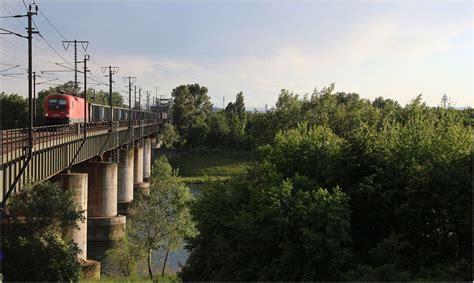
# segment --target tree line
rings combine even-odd
[[[247,138],[245,131],[247,124],[247,113],[245,109],[244,97],[242,92],[237,94],[235,102],[230,102],[225,109],[219,111],[215,111],[209,97],[207,88],[198,84],[188,84],[179,86],[172,90],[173,103],[172,110],[172,124],[166,125],[163,131],[163,141],[164,147],[190,148],[197,147],[201,147],[214,148],[218,147],[225,148],[248,148]]]
[[[471,159],[472,153],[471,110],[463,111],[426,106],[420,96],[402,108],[396,101],[379,97],[373,101],[361,98],[355,93],[335,92],[333,84],[308,96],[301,97],[286,90],[282,91],[274,108],[268,112],[251,114],[246,129],[247,139],[255,150],[255,163],[245,175],[226,181],[214,181],[208,184],[202,195],[193,205],[191,211],[198,233],[186,241],[190,256],[180,275],[183,280],[472,280],[472,197]]]

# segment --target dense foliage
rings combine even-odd
[[[172,93],[173,99],[173,124],[177,128],[181,141],[175,144],[188,148],[203,146],[213,148],[219,147],[236,148],[243,148],[248,147],[246,131],[247,119],[247,114],[245,110],[244,96],[242,92],[237,94],[235,102],[230,102],[224,110],[213,112],[213,108],[208,95],[206,87],[202,87],[196,84],[190,85],[181,85],[174,89]]]
[[[76,221],[84,221],[83,212],[74,201],[73,191],[63,191],[56,183],[44,182],[37,185],[24,188],[9,199],[4,219],[5,223],[2,237],[3,259],[2,271],[6,280],[11,281],[78,281],[80,272],[80,265],[77,257],[80,250],[67,233],[71,229],[77,227]]]
[[[22,97],[16,94],[7,94],[3,92],[0,95],[0,107],[1,111],[0,124],[0,129],[10,129],[24,127],[28,126],[28,105],[26,100]]]
[[[404,107],[389,99],[378,98],[372,102],[352,93],[334,93],[331,86],[302,98],[283,90],[275,107],[267,113],[252,116],[248,130],[250,140],[257,146],[256,163],[246,175],[227,182],[217,182],[210,184],[192,210],[199,234],[188,241],[190,256],[180,276],[185,280],[472,280],[471,174],[472,136],[468,111],[427,107],[419,97]]]

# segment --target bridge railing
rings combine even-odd
[[[35,182],[49,177],[67,168],[73,164],[89,159],[104,152],[133,142],[138,139],[157,133],[163,120],[149,120],[115,121],[111,124],[107,122],[93,122],[87,123],[87,132],[84,136],[84,124],[42,126],[33,128],[32,135],[33,144],[30,145],[28,128],[22,129],[5,130],[0,132],[1,141],[0,154],[0,182],[3,186],[3,192],[0,197],[6,197],[6,192],[13,188],[18,189],[29,181]],[[28,155],[31,145],[31,156]],[[19,175],[19,180],[15,181]]]

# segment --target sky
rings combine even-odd
[[[445,92],[452,104],[459,107],[474,106],[473,64],[474,10],[472,0],[428,1],[387,0],[313,1],[172,1],[57,1],[36,0],[40,13],[33,18],[42,38],[36,34],[33,43],[33,69],[39,74],[37,90],[74,79],[74,73],[54,63],[72,66],[73,49],[64,50],[61,40],[90,40],[86,53],[93,59],[88,62],[93,80],[106,83],[108,79],[101,71],[101,66],[119,66],[119,71],[114,77],[114,89],[120,91],[127,101],[127,87],[122,77],[137,76],[136,85],[155,94],[170,97],[171,90],[181,84],[196,83],[206,86],[215,106],[222,107],[224,96],[226,104],[234,100],[237,93],[243,91],[248,108],[273,107],[281,90],[286,89],[302,96],[334,83],[336,91],[353,92],[364,98],[373,99],[380,96],[397,100],[404,106],[421,93],[427,105],[438,106]],[[0,34],[0,90],[27,95],[27,40],[13,35]],[[24,14],[26,10],[21,0],[0,0],[0,16]],[[25,18],[1,18],[0,27],[23,34],[27,23]],[[108,90],[107,85],[88,85],[97,89]],[[78,59],[82,60],[85,53],[79,45]],[[54,70],[64,70],[56,73],[40,73]],[[83,82],[83,75],[79,73],[79,83]],[[20,66],[7,71],[2,71],[16,65]],[[17,73],[22,75],[4,76]]]

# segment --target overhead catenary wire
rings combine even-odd
[[[62,39],[67,40],[66,38],[54,25],[44,14],[41,9],[38,9],[39,12],[43,17],[50,25]]]
[[[40,9],[39,12],[44,18],[48,23],[55,31],[64,41],[68,41],[68,40],[59,30],[46,16]],[[90,56],[90,60],[99,68],[102,66],[96,59],[87,52],[82,50],[78,50],[84,55],[88,55]]]
[[[5,2],[1,2],[3,3],[0,3],[0,7],[2,7],[8,14],[9,12],[9,16],[11,16],[17,20],[20,24],[24,25],[24,21],[23,23],[18,17],[14,17],[15,12],[14,14],[10,9],[9,9],[5,6]]]
[[[68,56],[63,54],[57,49],[56,45],[51,40],[51,36],[48,37],[44,32],[44,27],[43,25],[40,31],[38,19],[32,21],[35,28],[38,33],[38,37],[36,39],[43,41],[46,46],[50,50],[63,61],[65,65],[72,66],[71,60],[67,60]],[[62,40],[67,40],[67,38],[54,23],[54,21],[49,18],[47,11],[43,11],[43,9],[38,9],[38,13],[47,23],[54,31]],[[86,77],[97,84],[104,86],[109,86],[109,84],[101,80],[102,77],[91,75]],[[7,7],[0,3],[0,7],[8,13],[5,17],[9,17],[14,18],[12,11]],[[90,58],[93,63],[94,67],[101,68],[101,64],[98,60],[91,56]],[[24,63],[24,59],[17,56],[12,56],[12,54],[8,54],[0,51],[0,52],[9,56],[10,57],[14,57]],[[38,57],[37,57],[34,59],[43,61],[49,64],[56,64],[52,62]],[[117,91],[122,92],[128,92],[124,88],[114,87]],[[20,19],[16,18],[17,21],[23,25],[24,24]],[[84,51],[80,50],[80,52],[85,54],[90,55],[89,53]],[[23,0],[23,4],[27,10],[26,2]]]
[[[57,51],[41,33],[38,33],[38,34],[50,48],[53,52],[57,55],[67,64],[72,65],[67,61],[69,60],[67,60]]]

